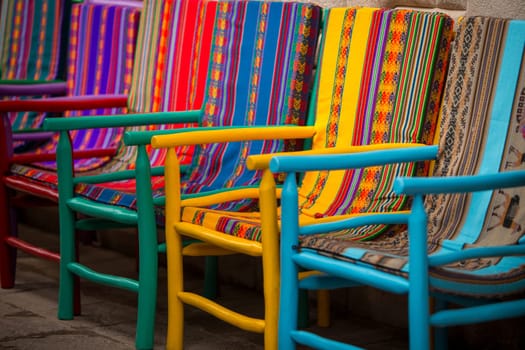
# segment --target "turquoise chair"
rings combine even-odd
[[[410,349],[430,349],[430,327],[436,328],[435,347],[442,348],[446,343],[446,327],[482,322],[525,315],[525,245],[525,211],[521,200],[525,194],[525,173],[524,169],[525,133],[522,110],[525,87],[525,21],[478,17],[464,19],[459,23],[452,52],[440,117],[440,135],[438,145],[408,150],[394,150],[319,156],[292,157],[280,156],[271,159],[270,168],[275,173],[287,173],[282,195],[281,300],[288,300],[281,305],[279,321],[279,348],[285,350],[301,345],[322,349],[355,349],[355,345],[346,344],[299,329],[296,324],[298,289],[323,288],[331,289],[365,285],[396,294],[408,295]],[[434,160],[433,177],[402,177],[395,179],[394,190],[398,195],[411,197],[412,204],[409,212],[391,214],[377,213],[340,219],[334,216],[330,222],[300,225],[298,220],[302,202],[298,197],[296,176],[304,172],[358,169],[393,163],[410,162],[424,159]],[[300,269],[318,270],[322,274],[299,281],[296,276]],[[368,241],[357,241],[365,232],[376,231],[379,226],[384,233]],[[429,308],[430,296],[437,298],[435,311]],[[458,307],[447,309],[447,303],[455,303]]]

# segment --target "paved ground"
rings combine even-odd
[[[98,350],[109,349],[114,350],[134,348],[135,314],[136,296],[132,293],[87,282],[82,282],[82,315],[71,321],[61,321],[57,319],[58,265],[20,253],[18,261],[16,287],[10,290],[0,289],[0,349],[27,349],[36,350],[53,349]],[[208,349],[262,349],[262,336],[241,331],[193,308],[187,306],[186,311],[185,348],[193,350]],[[373,349],[406,349],[406,330],[381,325],[367,320],[353,319],[350,324],[346,322],[339,322],[325,332],[344,334],[345,338],[364,342],[363,346]],[[135,260],[113,251],[91,246],[83,246],[80,251],[83,262],[102,271],[113,271],[132,277],[135,273]],[[260,293],[246,288],[225,284],[221,286],[221,301],[257,316],[262,314],[261,297]],[[156,327],[155,350],[164,348],[166,321],[165,269],[161,267],[159,280],[160,286]],[[23,225],[22,231],[45,246],[56,246],[57,242],[56,236]],[[187,274],[186,286],[196,290],[201,288],[199,272]]]
[[[0,349],[23,350],[45,350],[49,349],[66,350],[110,350],[133,349],[136,313],[136,296],[132,293],[82,281],[82,315],[71,321],[57,320],[58,264],[19,253],[16,287],[10,290],[0,289]],[[191,307],[185,307],[185,349],[195,350],[214,349],[263,349],[261,335],[244,332]],[[334,308],[331,328],[315,331],[332,336],[336,336],[352,343],[373,350],[408,349],[406,328],[397,328],[352,315],[347,311]],[[488,323],[480,326],[456,327],[450,331],[449,344],[451,349],[525,349],[525,317],[517,320]],[[116,273],[130,277],[135,277],[135,260],[118,252],[88,245],[81,247],[81,257],[83,262],[97,270]],[[220,301],[256,317],[262,314],[262,295],[254,289],[240,286],[229,280],[220,287]],[[382,304],[384,318],[393,317],[404,318],[406,310],[400,301],[389,295],[379,295],[372,304],[366,303],[362,295],[345,295],[356,310],[360,307],[365,309],[363,315],[368,315],[370,306]],[[166,269],[161,266],[159,272],[159,294],[155,342],[155,349],[164,349],[166,327],[166,297],[165,286]],[[56,235],[22,225],[20,231],[32,241],[48,247],[56,247],[58,242]],[[201,290],[201,273],[194,268],[185,272],[185,284],[188,289]],[[237,270],[248,269],[243,263],[221,260],[221,266]],[[256,272],[251,278],[255,281],[258,277]],[[311,320],[316,310],[312,308]]]

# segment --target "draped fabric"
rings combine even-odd
[[[75,4],[72,9],[67,82],[68,96],[101,95],[127,94],[130,88],[134,54],[140,13],[139,9],[130,7],[83,4]],[[115,148],[121,141],[123,128],[99,129],[75,130],[70,132],[74,150],[81,150]],[[66,112],[66,117],[78,117],[88,115],[97,115],[120,114],[125,113],[127,109],[119,108],[107,108],[82,111]],[[80,171],[96,168],[105,163],[107,159],[94,158],[75,160],[75,170]],[[55,150],[58,140],[58,134],[50,142],[33,151],[37,153],[49,153]],[[40,163],[38,167],[55,170],[56,162]]]
[[[305,124],[308,93],[311,87],[314,56],[320,18],[320,9],[312,4],[243,1],[208,3],[207,11],[213,9],[217,18],[213,33],[214,43],[211,55],[211,68],[204,105],[203,126],[253,126],[295,124]],[[191,171],[183,181],[183,192],[190,193],[206,190],[218,190],[230,187],[256,184],[260,177],[259,173],[245,170],[244,162],[249,155],[285,150],[284,142],[274,140],[261,142],[241,142],[211,145],[200,149],[192,164]],[[121,181],[98,185],[80,184],[76,187],[76,192],[83,196],[104,203],[136,209],[135,181]],[[32,170],[31,176],[45,182],[56,183],[56,175]],[[157,190],[154,196],[164,195],[162,177],[155,177],[152,181],[153,188]],[[241,210],[251,205],[235,203],[231,206]],[[106,166],[105,171],[114,171]],[[117,167],[117,162],[111,162]]]
[[[453,176],[491,173],[525,168],[525,139],[523,134],[525,93],[525,75],[524,48],[525,22],[491,18],[469,18],[460,23],[452,53],[442,109],[439,144],[440,150],[434,169],[434,176]],[[428,254],[438,254],[467,248],[517,244],[523,241],[525,230],[525,212],[522,201],[525,195],[525,188],[515,188],[471,194],[429,195],[424,202],[428,215]],[[431,283],[434,288],[447,291],[453,286],[455,293],[495,296],[522,289],[525,277],[525,259],[521,257],[475,259],[431,269]],[[365,262],[401,275],[406,275],[408,250],[408,234],[404,228],[392,227],[388,233],[373,241],[362,243],[352,242],[356,232],[352,230],[303,238],[301,247],[314,249],[341,259]],[[513,93],[501,92],[508,86],[517,85]],[[462,287],[462,282],[477,283],[477,287]]]
[[[64,9],[66,4],[66,0],[3,0],[0,4],[0,60],[0,80],[25,80],[52,81],[57,79],[60,64],[66,62],[60,62],[60,52],[61,40],[65,39],[61,31]],[[14,130],[19,129],[39,127],[42,122],[44,113],[25,112],[23,113],[8,113],[9,119]],[[16,143],[17,148],[23,147],[23,143]]]
[[[114,93],[123,94],[129,93],[128,113],[142,112],[199,109],[202,103],[206,82],[216,4],[212,2],[204,7],[205,1],[186,0],[182,1],[146,1],[140,15],[138,9],[130,7],[86,4],[76,5],[73,14],[73,24],[79,24],[71,30],[78,38],[71,46],[68,87],[71,95]],[[126,128],[71,130],[74,149],[117,148],[117,154],[110,159],[97,159],[75,160],[75,169],[78,174],[108,173],[133,168],[136,154],[136,149],[123,145],[122,136]],[[54,161],[33,166],[15,165],[10,169],[15,176],[56,189],[57,178]],[[135,182],[131,180],[104,185],[110,190],[120,188],[134,193]],[[154,151],[151,155],[152,165],[161,165],[164,160],[164,152]],[[83,112],[82,115],[122,113],[126,110],[100,110]],[[39,151],[43,153],[55,148],[58,137]],[[157,180],[155,187],[162,187],[163,181]],[[191,159],[191,153],[186,152],[187,162]],[[98,27],[99,31],[87,30]],[[87,64],[90,68],[84,69]]]
[[[313,96],[316,104],[315,115],[315,125],[318,130],[313,141],[313,148],[340,147],[395,142],[413,142],[432,143],[444,82],[452,31],[452,20],[444,15],[400,10],[391,10],[364,8],[330,9],[325,26],[324,41],[319,68],[319,86]],[[333,215],[342,215],[374,211],[397,211],[406,207],[407,199],[393,194],[392,185],[395,177],[404,175],[423,174],[429,169],[409,165],[378,167],[352,171],[314,172],[306,173],[299,190],[301,221],[306,222]],[[248,219],[244,216],[230,212],[187,207],[183,211],[182,220],[248,239],[259,240],[262,234],[258,215],[253,215]],[[355,234],[354,239],[367,239],[381,234],[385,228],[378,227]]]
[[[220,4],[218,12],[218,25],[213,56],[218,58],[212,61],[209,87],[202,124],[204,126],[256,126],[294,124],[304,125],[306,117],[308,91],[309,93],[317,29],[320,15],[318,9],[308,5],[289,3],[225,2]],[[206,145],[202,147],[193,164],[191,173],[182,185],[183,192],[190,193],[257,184],[260,178],[260,173],[247,170],[245,166],[246,158],[251,154],[271,153],[285,150],[285,145],[281,140],[253,141]],[[290,143],[287,148],[294,146]]]

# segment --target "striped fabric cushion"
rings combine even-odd
[[[398,10],[387,10],[363,8],[331,9],[325,26],[323,51],[321,57],[319,89],[315,92],[316,110],[316,125],[319,131],[313,141],[313,148],[338,147],[390,142],[432,142],[440,102],[452,32],[452,20],[444,15]],[[406,199],[395,195],[390,188],[396,176],[413,174],[418,170],[412,165],[381,167],[352,172],[312,172],[305,175],[300,190],[302,221],[310,221],[327,216],[373,211],[393,211],[402,209],[406,204]],[[195,208],[184,208],[182,220],[202,225],[227,233],[254,240],[260,240],[261,228],[256,216],[248,220],[231,213]],[[363,239],[379,235],[384,228],[357,233],[355,238]],[[427,169],[419,169],[423,174]]]
[[[460,23],[451,60],[441,117],[440,156],[435,165],[434,176],[470,175],[525,168],[525,137],[523,133],[525,90],[525,65],[523,61],[525,41],[525,21],[512,21],[490,18],[469,18]],[[482,247],[494,245],[522,243],[525,238],[525,211],[520,199],[525,198],[525,188],[517,188],[464,195],[428,195],[425,204],[429,219],[428,254],[459,250],[465,247]],[[525,275],[525,259],[521,257],[474,259],[440,268],[431,270],[433,287],[446,292],[452,285],[456,293],[492,296],[523,290]],[[302,240],[301,246],[332,253],[342,259],[359,260],[406,276],[408,241],[407,233],[404,228],[394,227],[389,233],[374,241],[359,243],[349,241],[355,232],[338,232],[322,237],[318,236]],[[471,283],[478,284],[475,289]]]
[[[51,81],[57,79],[60,64],[66,64],[60,60],[60,43],[63,38],[61,30],[64,9],[66,4],[66,0],[3,0],[0,4],[0,60],[0,80],[28,80]],[[9,113],[9,118],[14,130],[37,127],[41,125],[44,114],[31,112],[23,113]],[[23,143],[17,143],[17,148],[23,147]]]
[[[243,126],[256,125],[301,124],[305,122],[307,94],[310,88],[312,67],[320,17],[320,8],[309,4],[249,1],[251,2],[228,2],[208,3],[216,10],[215,43],[212,55],[213,61],[211,75],[202,124],[206,126],[221,126],[232,125]],[[284,146],[281,142],[247,142],[212,146],[201,149],[193,165],[193,170],[183,182],[186,193],[204,190],[222,189],[226,187],[256,184],[260,174],[244,170],[244,160],[249,154],[282,150]],[[131,180],[101,185],[80,184],[77,188],[77,193],[103,203],[135,208],[135,184]],[[156,191],[155,196],[163,195],[163,177],[152,179],[152,186]],[[256,27],[246,23],[257,23]],[[237,202],[236,208],[242,209]]]

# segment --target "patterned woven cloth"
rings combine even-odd
[[[403,10],[383,10],[364,8],[330,9],[325,27],[324,46],[321,56],[319,86],[314,96],[316,104],[315,123],[318,130],[313,141],[313,149],[394,142],[417,142],[432,143],[440,102],[452,31],[452,21],[444,15],[414,12]],[[328,216],[373,211],[394,211],[406,207],[406,199],[395,195],[390,188],[396,176],[427,172],[424,168],[418,169],[413,165],[381,167],[352,172],[313,172],[305,175],[300,190],[301,220],[305,222]],[[250,218],[230,212],[187,207],[183,211],[182,220],[205,226],[218,231],[253,240],[261,240],[261,227],[257,214],[250,214]],[[379,235],[385,228],[360,233],[358,239]]]
[[[185,28],[183,32],[192,34],[183,36],[175,30],[162,30],[164,38],[139,34],[138,46],[135,66],[148,74],[134,74],[130,109],[138,111],[147,108],[185,108],[197,109],[204,96],[203,89],[208,70],[207,56],[213,58],[202,122],[202,126],[236,126],[294,124],[304,124],[306,119],[307,99],[311,85],[314,54],[320,19],[320,8],[307,4],[251,1],[247,2],[208,2],[196,15],[197,31],[188,20],[184,21]],[[259,173],[246,171],[244,165],[247,155],[284,150],[283,142],[266,141],[222,144],[201,148],[192,163],[192,172],[188,173],[183,190],[187,193],[203,190],[220,189],[230,186],[256,184],[260,177]],[[96,185],[80,184],[75,191],[83,196],[103,203],[135,208],[135,180]],[[152,2],[150,7],[146,6],[142,16],[148,16],[155,23],[161,23],[161,28],[174,28],[157,19],[175,20],[174,10],[182,11],[183,1],[171,2]],[[87,173],[108,173],[133,167],[136,152],[134,148],[121,146],[117,155],[104,166]],[[14,166],[12,171],[28,180],[56,189],[56,173],[23,166]],[[176,45],[183,45],[156,64],[165,72],[152,72],[151,53],[164,51],[149,49],[154,43],[148,41],[158,42],[159,47],[172,47],[175,33],[181,41]],[[178,89],[187,95],[187,99],[180,99],[180,93],[162,91],[163,83],[178,81],[173,72],[177,69],[187,75],[187,79],[181,77]],[[151,150],[150,155],[151,165],[164,165],[165,150]],[[201,43],[193,57],[187,54],[180,55],[184,48],[198,41],[195,35],[199,35]],[[163,195],[163,177],[156,177],[152,179],[152,187],[157,190],[155,196]],[[145,83],[136,76],[144,77],[148,86],[158,87],[143,90],[141,84]],[[186,11],[190,10],[197,2],[188,1]],[[211,55],[205,51],[211,49],[212,37],[216,39]],[[149,27],[141,24],[141,31]],[[168,100],[177,95],[179,100]]]
[[[137,8],[88,4],[76,5],[73,10],[73,19],[71,47],[68,86],[71,95],[129,93],[129,112],[138,112],[198,109],[202,104],[202,97],[205,85],[214,16],[214,5],[210,4],[210,11],[206,13],[201,1],[147,1],[140,17]],[[77,174],[105,173],[132,168],[135,158],[135,149],[123,146],[122,138],[125,128],[80,130],[71,132],[74,149],[117,148],[117,154],[113,158],[76,160],[75,167]],[[53,161],[32,166],[14,165],[11,169],[12,173],[23,180],[39,184],[56,190],[57,176],[55,172],[56,165]],[[84,115],[109,114],[124,112],[119,110],[94,110],[80,113]],[[157,152],[152,155],[152,165],[160,165],[164,159],[163,153]],[[134,189],[134,180],[108,186],[117,188]],[[57,141],[56,137],[52,142],[38,150],[42,153],[55,149]],[[204,43],[196,48],[194,44],[200,35]],[[154,100],[159,101],[154,106],[149,102]],[[96,32],[85,28],[99,28]],[[70,116],[80,114],[70,112]],[[87,64],[90,68],[84,69]]]
[[[61,62],[60,51],[61,40],[64,39],[61,30],[63,16],[66,0],[3,0],[0,4],[0,50],[0,80],[29,80],[50,81],[57,79],[60,64],[65,65],[65,62]],[[26,112],[24,113],[8,113],[9,119],[14,130],[38,127],[42,124],[44,113]],[[23,146],[20,142],[19,147]]]
[[[309,4],[249,1],[251,2],[227,2],[209,3],[216,7],[216,23],[213,34],[215,39],[212,54],[211,70],[201,126],[255,126],[305,123],[308,92],[310,88],[314,54],[320,18],[320,8]],[[282,142],[270,140],[262,142],[242,142],[212,145],[200,148],[191,165],[191,169],[183,180],[183,193],[193,193],[199,191],[222,189],[228,187],[253,185],[259,181],[260,173],[245,170],[244,163],[248,155],[283,150],[285,146]],[[122,182],[96,186],[82,184],[76,190],[84,196],[105,203],[135,208],[135,187],[125,187]],[[152,184],[157,196],[163,196],[163,178],[154,178]],[[239,210],[247,209],[251,204],[234,203],[234,207]],[[163,219],[159,216],[159,223],[163,225]],[[246,25],[251,22],[258,25]]]
[[[140,9],[122,6],[111,6],[87,4],[77,4],[72,7],[67,86],[69,96],[128,94],[130,89],[134,54],[140,13]],[[77,130],[70,132],[74,150],[81,150],[115,148],[121,140],[123,128],[113,129]],[[108,108],[83,111],[71,111],[66,113],[66,117],[77,117],[87,115],[97,115],[120,114],[127,110],[121,108]],[[105,163],[108,159],[93,158],[77,160],[75,164],[75,170],[82,171],[95,168]],[[58,134],[50,142],[33,151],[37,153],[45,153],[54,152],[58,141]],[[37,164],[43,168],[56,170],[56,163],[50,162]]]
[[[486,18],[469,18],[460,23],[453,50],[441,114],[440,153],[434,169],[434,176],[470,175],[525,168],[525,139],[522,131],[524,123],[525,80],[524,49],[525,26],[523,22]],[[525,212],[520,201],[525,194],[524,187],[465,195],[428,195],[425,204],[429,219],[428,232],[428,254],[454,251],[469,247],[480,247],[522,243],[525,232]],[[408,247],[408,237],[405,227],[392,227],[388,233],[373,241],[360,243],[353,241],[357,233],[352,230],[303,238],[300,246],[343,259],[365,262],[401,275],[406,275]],[[510,292],[520,290],[520,280],[525,279],[525,260],[522,256],[521,257],[474,259],[431,270],[431,282],[435,288],[447,291],[447,283],[453,283],[457,293],[485,295],[494,296],[505,292],[503,285],[511,286]],[[498,93],[500,87],[518,82],[515,96]],[[461,280],[479,284],[477,288],[467,287],[460,288]],[[510,46],[517,50],[510,54],[504,51]]]

